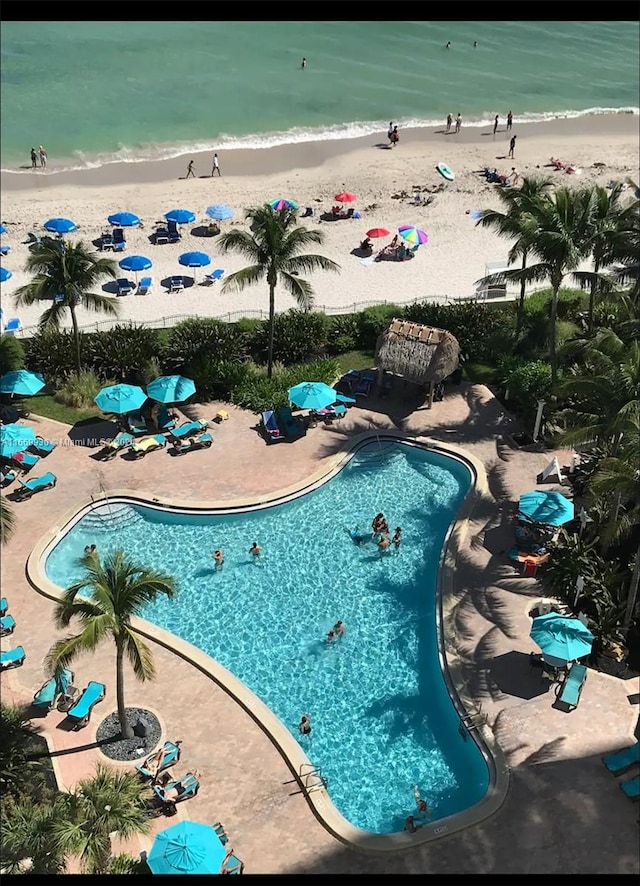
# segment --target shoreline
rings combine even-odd
[[[514,122],[512,131],[508,134],[503,119],[494,138],[491,126],[463,125],[460,133],[445,133],[444,126],[400,129],[401,142],[394,150],[399,154],[404,147],[442,147],[443,161],[454,164],[457,146],[485,146],[507,142],[512,134],[517,135],[521,146],[524,140],[599,138],[638,138],[639,128],[638,115],[629,110],[615,113],[586,114],[576,117],[560,117],[539,122]],[[0,187],[3,193],[50,190],[62,187],[106,188],[121,185],[163,183],[184,179],[188,159],[193,159],[197,179],[210,179],[212,151],[200,151],[166,159],[131,162],[119,161],[94,167],[56,172],[50,162],[48,170],[0,172]],[[374,163],[380,155],[389,154],[386,130],[364,136],[282,144],[271,147],[220,149],[219,154],[222,177],[265,176],[324,166],[330,160],[369,150]]]

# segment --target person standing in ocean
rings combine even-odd
[[[458,133],[460,132],[461,128],[462,121],[462,117],[460,113],[458,113],[456,119],[455,128],[455,132]]]
[[[301,67],[302,69],[306,68],[307,62],[306,57],[303,57],[301,63]]]
[[[507,131],[510,131],[512,127],[513,119],[512,111],[510,109],[507,115]]]
[[[34,147],[32,147],[31,150],[30,154],[31,160],[31,168],[33,169],[37,168],[37,155],[36,151]]]
[[[40,164],[42,168],[46,168],[47,164],[47,153],[44,147],[40,144],[39,148]]]

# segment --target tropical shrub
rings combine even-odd
[[[61,387],[54,393],[54,399],[58,402],[70,407],[81,409],[87,409],[95,407],[94,399],[102,388],[107,384],[114,383],[101,380],[93,370],[84,370],[79,373],[72,374],[63,382]]]
[[[402,316],[411,321],[444,329],[452,333],[459,342],[462,355],[468,360],[474,362],[484,362],[496,358],[497,354],[504,352],[506,337],[511,335],[515,323],[513,306],[501,307],[487,305],[476,302],[467,302],[445,305],[426,302],[421,304],[411,305],[405,308]]]
[[[292,309],[287,312],[275,315],[273,325],[273,359],[287,366],[303,362],[321,353],[324,348],[327,334],[328,318],[324,313],[308,312]],[[254,337],[253,350],[260,362],[267,361],[269,345],[269,327],[267,323]]]
[[[245,377],[234,387],[230,394],[231,402],[257,413],[289,404],[288,389],[303,381],[322,381],[331,385],[339,373],[338,362],[331,358],[322,358],[312,362],[288,368],[280,364],[274,364],[271,379],[264,368],[247,363]]]
[[[55,387],[61,384],[70,375],[76,371],[75,340],[72,332],[65,330],[47,330],[37,332],[33,337],[24,341],[26,353],[26,362],[27,368],[43,374],[50,384]],[[80,350],[82,359],[86,340],[86,336],[80,336]]]
[[[0,337],[0,376],[7,372],[22,369],[25,365],[25,353],[21,341],[11,334],[2,334]]]
[[[193,379],[193,374],[189,371],[193,360],[204,359],[217,363],[243,359],[246,352],[245,335],[237,324],[230,324],[214,319],[189,318],[172,328],[162,351],[162,364],[167,374],[182,373]]]
[[[358,324],[358,349],[374,351],[379,335],[387,329],[394,317],[403,317],[403,308],[397,305],[385,304],[368,308],[356,315]]]
[[[268,328],[268,321],[262,320],[255,318],[242,318],[234,324],[237,330],[243,335],[245,344],[246,354],[252,359],[257,362],[261,359],[259,355],[262,349],[261,341],[264,329]]]
[[[579,321],[580,314],[588,308],[589,294],[580,289],[562,288],[558,294],[557,319],[562,320]],[[524,311],[525,315],[541,314],[548,319],[550,311],[552,292],[551,288],[544,288],[528,295],[524,304]]]
[[[528,416],[535,412],[537,408],[537,401],[547,399],[551,392],[551,367],[546,363],[539,360],[519,366],[509,376],[506,383],[509,394],[509,398],[523,415]]]
[[[101,375],[111,377],[121,381],[131,382],[138,375],[151,359],[159,355],[160,348],[157,330],[133,324],[117,325],[108,330],[83,336],[83,358],[86,364]]]
[[[359,338],[359,328],[357,315],[351,314],[344,315],[336,315],[328,317],[328,326],[326,336],[326,348],[328,353],[332,355],[344,353],[356,349]]]

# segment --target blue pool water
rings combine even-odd
[[[450,525],[471,483],[469,469],[452,458],[405,444],[375,442],[362,447],[345,466],[323,486],[291,502],[264,509],[224,515],[182,515],[114,502],[111,521],[93,511],[81,518],[59,542],[46,559],[46,573],[52,581],[65,588],[82,575],[78,560],[86,544],[95,543],[101,555],[119,546],[144,565],[163,569],[179,578],[179,591],[173,601],[163,599],[146,609],[144,617],[206,651],[246,683],[270,707],[297,738],[313,764],[322,768],[333,803],[352,824],[378,834],[401,830],[407,814],[414,811],[413,784],[417,784],[438,819],[478,803],[487,790],[490,773],[476,744],[459,736],[459,720],[440,671],[436,633],[436,586],[441,551]],[[384,513],[392,530],[401,525],[404,539],[399,551],[381,556],[372,542],[358,548],[347,533],[358,524],[367,529],[378,510]],[[347,633],[333,645],[326,645],[325,635],[337,619],[343,619]],[[311,714],[312,734],[302,737],[296,728],[303,713]],[[221,546],[226,559],[221,571],[215,572],[210,554]],[[254,539],[264,548],[261,560],[256,564],[247,552]]]

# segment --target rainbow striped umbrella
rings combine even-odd
[[[413,226],[404,225],[398,228],[398,232],[403,239],[412,244],[419,244],[419,245],[427,243],[429,239],[427,233]]]
[[[277,198],[269,202],[269,206],[276,211],[280,211],[286,209],[291,210],[295,210],[299,209],[299,205],[294,201],[284,198]]]

